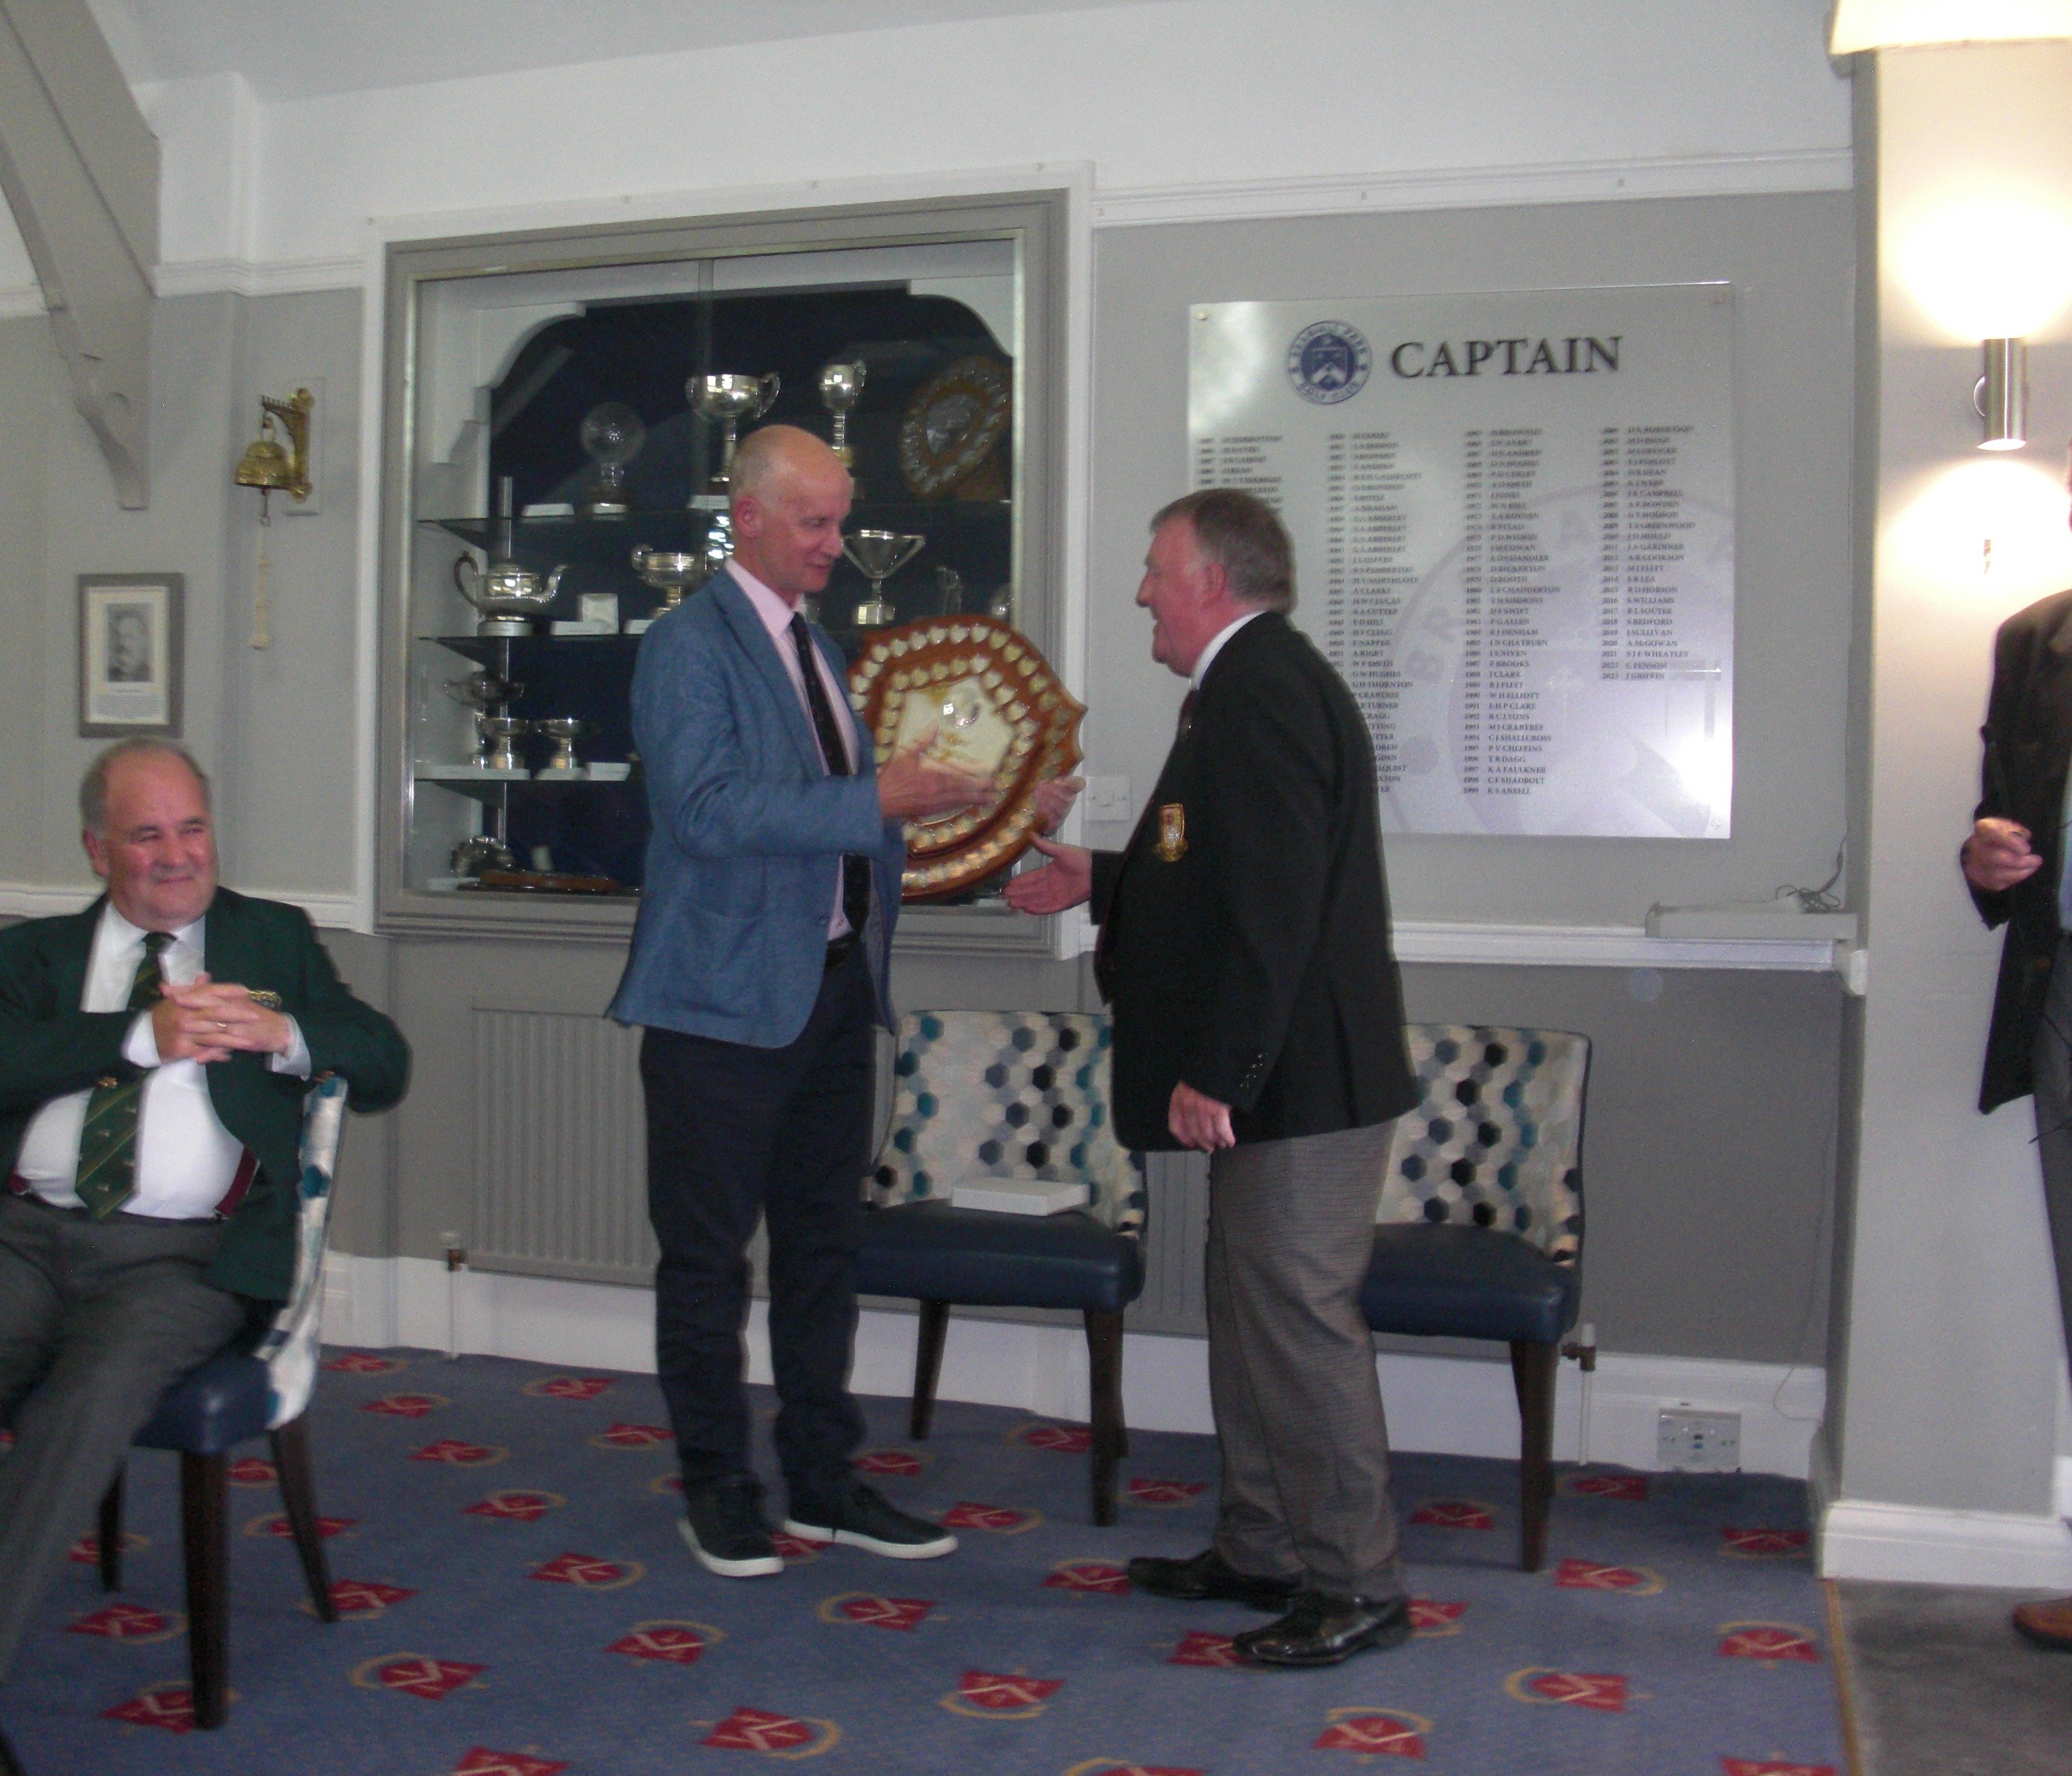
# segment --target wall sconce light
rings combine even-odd
[[[235,484],[258,488],[261,493],[261,523],[270,522],[266,503],[273,490],[287,492],[299,503],[308,499],[312,486],[309,472],[310,420],[315,398],[307,388],[301,388],[288,401],[261,396],[262,417],[259,434],[246,449],[233,474]],[[281,430],[287,434],[285,446],[278,434]]]
[[[1973,405],[1985,423],[1980,448],[1988,450],[2007,450],[2023,448],[2026,442],[2027,380],[2025,340],[2021,338],[1999,338],[1983,341],[1984,373],[1974,387]]]

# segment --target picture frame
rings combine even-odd
[[[120,738],[134,735],[180,735],[183,676],[183,577],[177,574],[102,574],[79,575],[79,734],[85,738]]]

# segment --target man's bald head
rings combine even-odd
[[[847,469],[824,442],[799,428],[775,424],[752,433],[738,447],[731,474],[735,560],[740,566],[792,604],[823,590],[843,547],[841,528],[851,504],[852,486]]]
[[[800,427],[775,423],[752,432],[738,443],[730,475],[732,500],[768,494],[775,483],[799,475],[828,477],[837,471],[845,478],[849,471],[827,443]]]

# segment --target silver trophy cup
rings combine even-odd
[[[870,598],[857,605],[854,619],[858,627],[884,627],[894,619],[894,608],[882,598],[882,584],[915,557],[926,545],[924,536],[861,528],[845,539],[844,552],[848,559],[872,582]]]
[[[861,360],[848,362],[829,362],[820,372],[819,389],[823,405],[832,416],[832,447],[836,455],[851,472],[853,481],[853,453],[847,438],[848,416],[860,400],[866,376],[866,366]]]
[[[704,418],[720,421],[724,429],[720,469],[708,479],[707,495],[724,496],[730,491],[731,468],[737,446],[738,429],[742,420],[759,417],[775,402],[782,386],[778,373],[771,372],[762,376],[730,373],[710,374],[691,379],[685,385],[686,395],[694,409]]]
[[[664,611],[678,605],[687,593],[704,584],[715,567],[705,552],[686,552],[661,550],[637,545],[631,552],[631,565],[643,582],[663,594]]]

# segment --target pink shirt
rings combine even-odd
[[[767,631],[797,694],[800,707],[812,727],[812,714],[796,645],[789,629],[796,606],[758,579],[735,559],[728,563],[729,569]],[[839,682],[816,645],[811,651],[832,710],[845,712],[849,709],[847,688]],[[842,907],[842,870],[839,860],[835,863],[828,935],[831,940],[847,934],[851,929]],[[837,722],[852,775],[856,772],[857,740],[854,722],[837,713]]]

